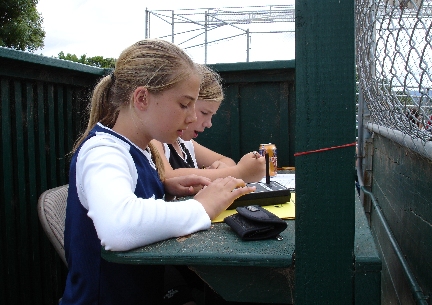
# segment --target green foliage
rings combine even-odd
[[[403,91],[396,91],[395,94],[400,104],[405,105],[415,105],[413,98],[409,94],[405,94],[407,93]]]
[[[36,6],[39,0],[1,0],[0,5],[0,46],[11,48],[24,51],[26,50],[32,52],[44,46],[45,31],[42,28],[43,19],[36,9]]]
[[[61,59],[67,60],[84,64],[94,66],[101,68],[115,68],[115,65],[116,59],[112,58],[105,58],[101,56],[87,57],[86,53],[79,58],[74,54],[67,53],[66,56],[62,50],[58,55],[58,58]]]

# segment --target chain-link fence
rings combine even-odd
[[[359,112],[361,118],[367,117],[369,122],[375,126],[379,126],[400,136],[408,135],[417,148],[424,149],[432,139],[432,6],[432,0],[358,0],[356,4],[356,56],[360,102],[364,102],[366,107],[360,107]]]

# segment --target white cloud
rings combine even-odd
[[[205,8],[214,7],[215,1],[181,1],[163,0],[151,2],[136,0],[111,1],[103,0],[74,0],[70,1],[60,0],[39,0],[37,8],[44,18],[43,27],[46,32],[45,45],[44,49],[35,52],[47,56],[57,56],[60,51],[78,55],[87,54],[87,56],[100,56],[117,58],[123,49],[135,42],[145,38],[145,12],[146,8],[153,11],[166,9],[171,10]],[[234,47],[239,49],[238,55],[229,51],[226,46],[228,42],[209,45],[208,61],[220,61],[224,62],[245,61],[246,57],[246,42],[233,39],[229,43],[229,50]],[[287,1],[261,1],[251,0],[247,2],[247,6],[284,5],[293,4],[295,0]],[[258,54],[266,52],[265,45],[259,46],[252,42],[250,60],[273,60],[271,59],[259,59]],[[237,0],[218,0],[217,4],[219,8],[230,7],[243,7],[246,2]],[[188,51],[198,61],[204,62],[204,51],[199,51],[195,48]],[[293,50],[291,47],[290,54],[286,59],[293,58]],[[225,53],[225,56],[219,59],[215,56]],[[281,51],[286,47],[280,47]],[[291,41],[294,42],[292,34]],[[284,57],[285,53],[279,56]]]

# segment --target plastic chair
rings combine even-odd
[[[47,190],[40,195],[38,202],[38,215],[43,228],[50,241],[66,266],[67,268],[67,265],[64,248],[64,234],[68,188],[68,184]]]

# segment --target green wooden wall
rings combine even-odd
[[[205,137],[201,137],[197,139],[199,143],[225,155],[230,156],[237,161],[246,153],[258,149],[261,143],[275,143],[278,151],[278,166],[295,166],[294,156],[295,112],[295,89],[294,85],[295,75],[295,61],[285,61],[261,62],[211,65],[222,76],[225,98],[213,120],[213,127],[204,132]]]
[[[27,53],[0,48],[0,113],[1,121],[0,192],[1,196],[0,215],[0,304],[55,304],[62,294],[66,275],[66,269],[40,226],[36,206],[39,195],[47,189],[67,183],[69,162],[67,156],[82,126],[89,90],[105,72],[104,70]]]
[[[432,161],[405,147],[383,136],[375,134],[373,138],[372,183],[371,189],[402,252],[414,277],[423,291],[423,295],[431,297],[432,293],[432,261],[431,257],[432,249]],[[371,227],[383,262],[382,289],[382,296],[383,304],[419,304],[414,298],[406,276],[381,222],[374,209],[370,209]]]

